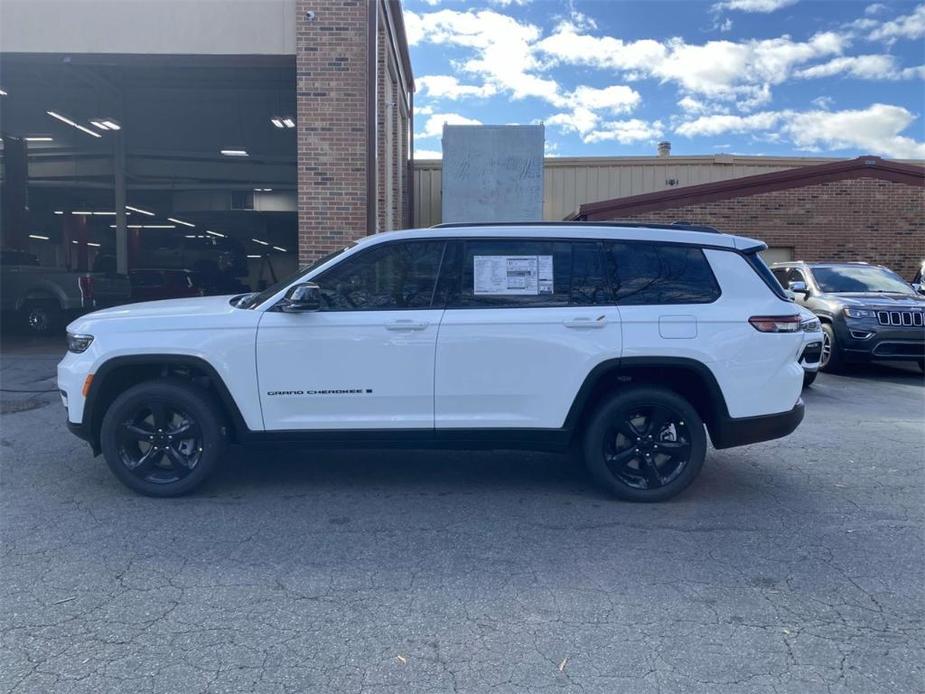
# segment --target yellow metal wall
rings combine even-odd
[[[640,157],[612,158],[608,157],[568,158],[546,158],[544,165],[544,219],[551,221],[561,220],[584,203],[592,202],[765,173],[803,166],[835,161],[831,158],[782,158],[721,155],[700,156]],[[414,190],[414,227],[426,227],[441,223],[441,162],[437,160],[415,161]]]

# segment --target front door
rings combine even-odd
[[[433,428],[433,371],[436,337],[444,307],[433,308],[436,281],[445,247],[444,241],[407,241],[383,243],[353,254],[312,280],[321,287],[322,307],[321,311],[289,314],[276,310],[266,310],[258,327],[256,352],[261,405],[266,430],[423,429]]]

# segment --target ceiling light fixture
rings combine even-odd
[[[210,235],[222,238],[226,238],[226,235],[215,231],[210,230],[206,230],[206,234],[210,234]]]
[[[101,130],[109,130],[116,131],[121,129],[120,123],[111,118],[98,118],[90,120],[90,123]]]
[[[28,237],[33,239],[42,240],[49,240],[49,237],[47,236],[36,234],[29,234]]]
[[[264,246],[268,246],[270,245],[268,242],[264,241],[254,238],[250,239],[256,243]]]
[[[53,214],[58,215],[63,215],[64,213],[64,212],[60,210],[57,210],[53,212],[55,213]]]
[[[128,205],[125,205],[126,210],[130,210],[136,212],[149,216],[155,216],[155,213]]]
[[[5,90],[1,89],[0,90],[0,96],[7,96],[8,94]]]
[[[99,243],[91,242],[87,242],[87,246],[95,247],[99,247],[102,245]]]
[[[101,138],[102,136],[98,133],[77,123],[62,115],[52,111],[46,111],[47,114],[57,119],[96,138]]]
[[[175,223],[189,227],[195,227],[195,224],[190,223],[185,221],[174,218],[172,218],[168,217],[167,220]]]
[[[284,253],[289,252],[285,248],[277,246],[272,246],[272,248],[276,250]]]
[[[54,139],[50,136],[27,136],[23,139],[27,142],[50,142]]]
[[[273,188],[253,188],[254,192],[272,192]]]
[[[252,259],[259,259],[264,257],[264,256],[257,254],[251,254],[247,255],[247,258]]]
[[[295,128],[295,124],[294,120],[290,117],[285,117],[282,121],[286,128]]]
[[[249,156],[248,152],[242,148],[229,148],[220,150],[220,153],[225,156],[240,157],[245,157]]]
[[[273,117],[275,118],[271,118],[271,122],[275,127],[279,128],[283,128],[285,127],[281,119],[279,118]]]

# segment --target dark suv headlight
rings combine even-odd
[[[821,332],[821,321],[817,318],[806,318],[801,323],[801,327],[804,332],[813,333],[817,332]]]
[[[855,319],[868,318],[873,318],[876,316],[876,312],[872,310],[847,307],[844,310],[844,314],[849,318]]]
[[[67,333],[67,339],[68,351],[75,353],[81,353],[87,350],[92,343],[94,338],[92,335]]]

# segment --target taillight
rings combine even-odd
[[[86,307],[93,306],[95,298],[94,286],[95,282],[93,277],[87,276],[78,276],[78,284],[82,300],[82,304]]]
[[[783,316],[754,316],[750,318],[748,322],[758,331],[766,333],[787,333],[798,332],[801,328],[801,317],[798,315],[785,315]]]

